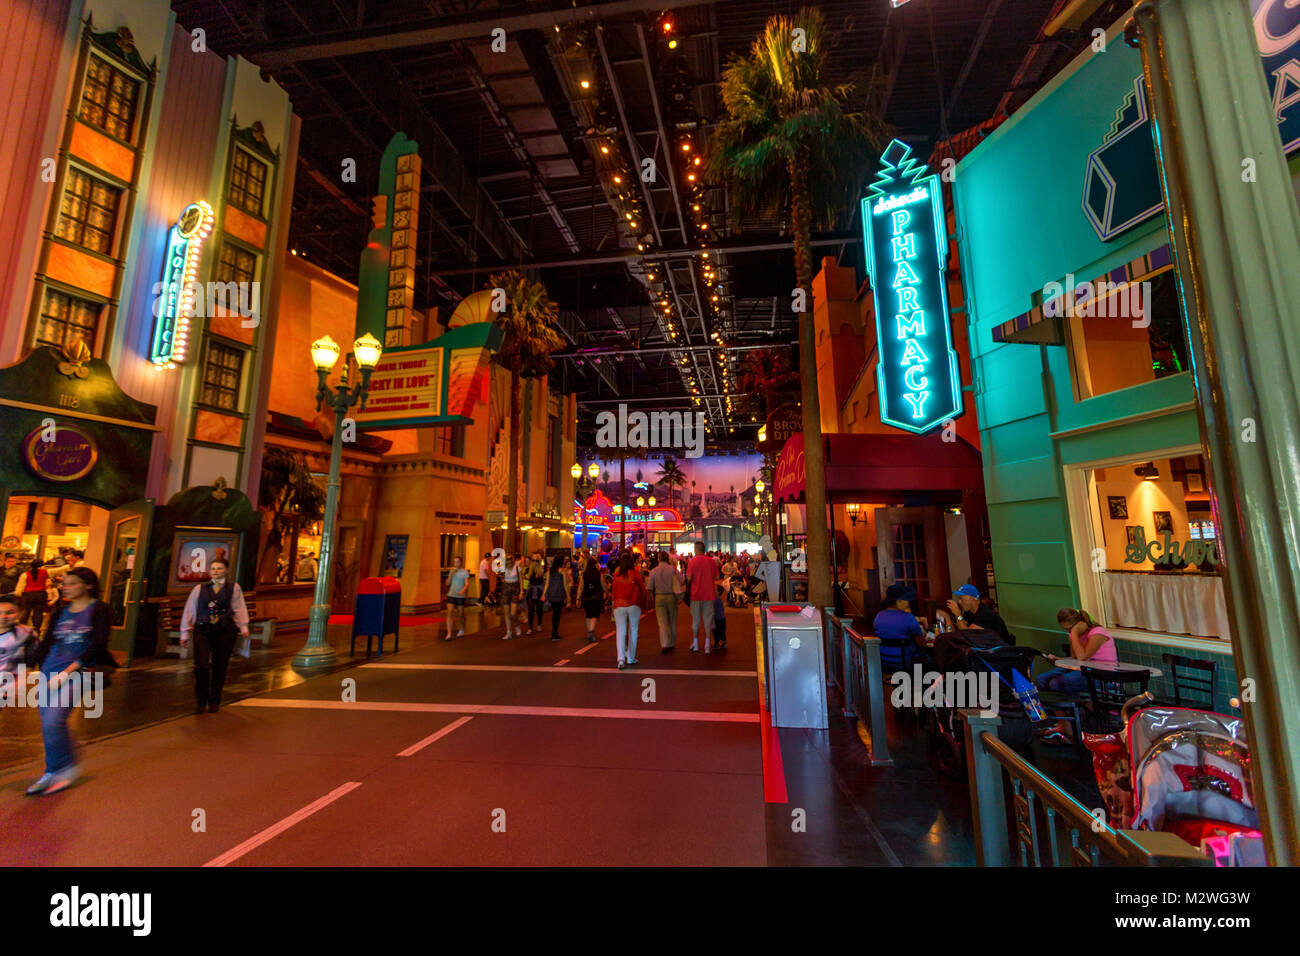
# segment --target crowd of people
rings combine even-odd
[[[547,558],[541,553],[508,555],[498,570],[486,554],[477,567],[478,595],[471,594],[471,572],[457,556],[447,580],[448,626],[444,641],[465,635],[465,608],[475,604],[499,608],[505,627],[503,641],[543,633],[545,612],[551,612],[550,640],[558,641],[561,616],[565,610],[581,610],[586,624],[586,641],[594,644],[602,616],[609,613],[614,621],[619,669],[636,665],[639,623],[643,610],[655,612],[663,655],[675,652],[679,604],[688,606],[691,617],[691,652],[709,654],[726,649],[726,606],[744,607],[778,590],[780,569],[773,551],[760,561],[746,553],[707,552],[698,541],[690,557],[663,549],[645,554],[631,548],[600,551],[581,549]]]

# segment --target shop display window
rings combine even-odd
[[[58,237],[83,248],[106,255],[111,254],[122,190],[74,166],[69,166],[55,232]]]
[[[1128,285],[1112,294],[1077,305],[1065,320],[1071,353],[1075,395],[1080,400],[1189,371],[1188,349],[1173,269],[1169,269]]]
[[[1226,639],[1230,638],[1221,573],[1220,535],[1211,508],[1208,469],[1199,453],[1151,459],[1138,459],[1086,470],[1091,522],[1090,561],[1094,587],[1093,594],[1105,625],[1163,635]]]
[[[88,57],[84,84],[78,118],[84,122],[123,141],[132,142],[141,82],[101,58],[93,54]]]

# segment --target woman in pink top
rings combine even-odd
[[[1063,608],[1058,611],[1057,622],[1067,633],[1072,658],[1080,661],[1117,662],[1117,654],[1113,637],[1082,609]],[[1087,689],[1087,683],[1081,671],[1052,668],[1034,680],[1040,689],[1080,693]],[[1055,655],[1047,654],[1049,661],[1058,660]]]

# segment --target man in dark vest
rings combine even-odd
[[[209,567],[210,580],[193,588],[187,600],[182,619],[180,641],[182,646],[188,645],[192,634],[196,699],[196,714],[205,711],[213,713],[218,710],[228,662],[238,635],[249,636],[249,618],[246,605],[239,585],[227,580],[227,566],[224,560],[214,558]]]

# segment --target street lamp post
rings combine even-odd
[[[337,654],[326,638],[333,576],[332,550],[339,494],[344,419],[349,409],[359,402],[361,411],[365,407],[370,377],[382,354],[382,345],[368,332],[354,341],[354,352],[345,363],[341,380],[331,389],[326,379],[340,356],[339,346],[327,334],[312,344],[311,351],[318,378],[317,405],[319,411],[328,403],[335,413],[327,493],[314,602],[309,614],[309,634],[307,642],[293,657],[293,666],[297,668],[313,668],[331,665],[337,660]],[[355,357],[362,380],[351,387],[348,383],[349,363]]]
[[[585,538],[586,532],[586,510],[585,503],[588,495],[594,492],[600,473],[600,467],[596,462],[592,462],[587,469],[585,478],[581,465],[576,462],[571,466],[570,473],[575,482],[575,494],[579,500],[580,520],[580,538],[578,544],[578,551],[586,546]]]

